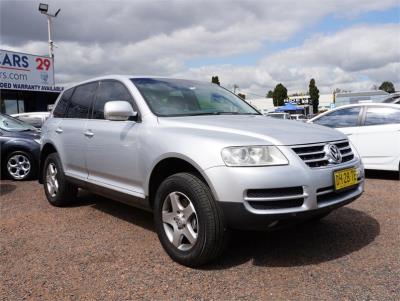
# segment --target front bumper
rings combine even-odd
[[[357,199],[362,193],[364,189],[364,170],[361,162],[357,157],[350,161],[339,165],[321,168],[311,168],[299,160],[289,160],[291,164],[284,166],[256,167],[232,167],[220,166],[207,169],[205,172],[212,186],[211,188],[220,208],[229,227],[243,229],[266,229],[272,224],[278,221],[301,218],[311,218],[345,205]],[[358,184],[337,193],[334,189],[333,171],[344,169],[354,166],[358,171]]]

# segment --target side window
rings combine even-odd
[[[92,119],[104,119],[104,106],[106,102],[111,101],[119,100],[126,101],[130,102],[134,109],[134,110],[138,110],[137,109],[132,99],[132,98],[127,89],[122,83],[115,81],[101,81],[98,89],[96,94],[96,98],[93,109],[93,114]]]
[[[66,115],[66,118],[84,118],[82,119],[88,118],[89,109],[91,105],[92,100],[97,87],[97,81],[92,83],[86,84],[76,87],[74,92],[70,100]]]
[[[336,111],[329,113],[314,121],[314,123],[325,126],[334,128],[349,127],[354,127],[358,125],[358,120],[361,109],[361,107],[354,107],[352,108],[340,109]]]
[[[68,105],[69,101],[70,98],[74,90],[75,89],[71,88],[63,92],[63,93],[60,100],[58,101],[57,105],[54,109],[53,112],[53,116],[57,118],[64,118],[66,109]]]
[[[367,107],[367,111],[366,115],[365,124],[363,125],[376,125],[391,124],[400,123],[400,109],[391,108],[385,107]]]

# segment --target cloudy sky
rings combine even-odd
[[[229,88],[236,84],[249,97],[262,96],[280,82],[287,86],[290,93],[306,91],[311,77],[315,78],[318,86],[323,93],[330,93],[336,88],[348,90],[368,90],[386,80],[394,82],[397,89],[400,89],[400,0],[351,0],[323,1],[319,0],[209,1],[159,0],[109,1],[59,1],[47,0],[51,11],[61,8],[61,12],[54,23],[56,82],[61,83],[74,82],[105,74],[162,75],[205,80],[209,81],[212,75],[218,75],[222,85]],[[9,0],[0,0],[1,48],[38,54],[47,54],[47,27],[45,18],[37,10],[39,1]]]

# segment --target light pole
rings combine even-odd
[[[58,9],[55,14],[52,14],[48,12],[49,5],[48,4],[40,3],[38,9],[40,13],[47,16],[48,26],[48,42],[49,54],[50,58],[54,58],[53,48],[52,33],[52,18],[56,18],[59,13],[61,9]]]

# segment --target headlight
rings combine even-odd
[[[287,165],[288,161],[278,148],[274,146],[243,146],[239,147],[228,147],[223,149],[221,153],[224,163],[228,166],[260,166],[283,165]]]
[[[41,144],[41,139],[33,139],[36,143]]]

